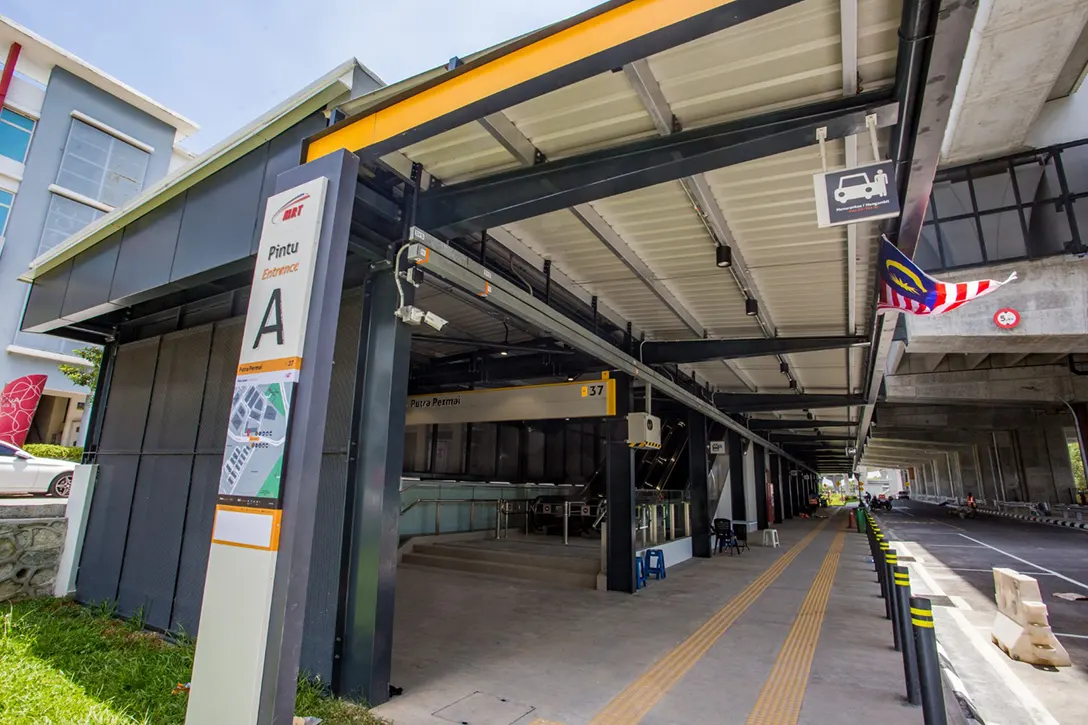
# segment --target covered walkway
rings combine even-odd
[[[739,556],[719,555],[670,567],[665,581],[653,581],[633,597],[404,566],[399,573],[392,683],[405,692],[375,711],[401,725],[447,725],[452,721],[480,725],[608,723],[824,723],[869,720],[895,725],[920,722],[920,712],[906,705],[902,691],[902,659],[892,650],[890,624],[884,619],[864,537],[843,530],[847,517],[833,514],[827,519],[792,520],[779,527],[782,548],[753,547]]]

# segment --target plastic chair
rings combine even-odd
[[[762,530],[762,546],[770,546],[774,548],[779,548],[780,544],[777,530],[772,528]]]
[[[729,519],[719,518],[713,520],[713,529],[715,536],[715,547],[716,553],[721,553],[723,549],[728,549],[732,556],[735,548],[738,553],[740,553],[739,546],[733,531],[732,525]]]
[[[741,546],[742,548],[750,550],[748,543],[748,531],[747,524],[739,523],[733,525],[733,533],[736,541],[739,555]]]
[[[647,576],[651,574],[658,580],[666,578],[666,570],[663,552],[661,549],[650,549],[646,551],[646,570]]]

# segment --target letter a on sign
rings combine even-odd
[[[253,350],[258,349],[263,335],[275,333],[276,337],[276,345],[280,346],[284,344],[283,316],[282,305],[282,290],[277,287],[272,290],[269,299],[261,324],[253,343]]]

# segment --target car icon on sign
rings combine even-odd
[[[877,171],[871,181],[867,173],[860,173],[847,175],[840,178],[838,186],[834,193],[835,200],[840,203],[863,198],[867,200],[871,199],[875,196],[887,197],[887,175],[882,169]]]

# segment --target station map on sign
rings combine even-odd
[[[281,481],[292,395],[296,382],[292,372],[288,376],[262,374],[238,377],[235,386],[219,488],[219,495],[279,500]]]

